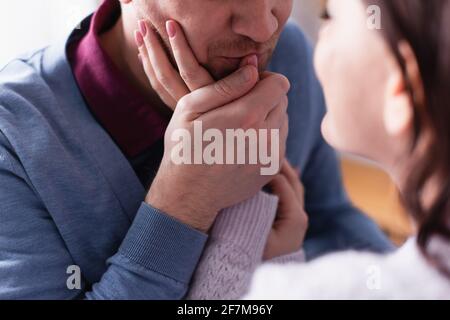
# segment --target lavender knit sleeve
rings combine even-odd
[[[276,257],[270,260],[264,261],[264,263],[279,264],[299,263],[305,262],[305,257],[303,248],[298,251],[291,254],[285,255],[278,257]]]
[[[237,299],[244,296],[249,287],[254,270],[262,263],[262,257],[267,239],[276,215],[278,197],[260,191],[255,197],[225,210],[220,213],[212,229],[208,243],[193,278],[189,292],[186,298],[190,300],[222,300]]]

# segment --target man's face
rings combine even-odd
[[[259,67],[262,72],[267,67],[281,32],[292,10],[292,0],[135,0],[130,3],[135,7],[137,17],[148,19],[160,35],[166,47],[169,48],[169,42],[164,23],[169,19],[176,20],[183,28],[188,41],[199,62],[217,79],[222,78],[236,70],[239,66],[241,59],[250,54],[257,54],[259,59]]]

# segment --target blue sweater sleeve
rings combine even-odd
[[[0,299],[160,299],[182,299],[186,293],[190,279],[202,252],[207,236],[181,223],[145,204],[141,206],[130,228],[117,253],[107,261],[108,267],[99,282],[89,286],[82,281],[81,290],[71,290],[68,286],[68,268],[74,264],[71,254],[51,217],[26,174],[20,162],[8,146],[2,144],[4,137],[0,135],[0,163]]]
[[[100,281],[93,285],[92,291],[86,293],[86,299],[182,299],[186,294],[191,277],[201,255],[207,236],[177,221],[143,202],[132,225],[117,254],[108,260],[109,268]]]

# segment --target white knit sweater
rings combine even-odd
[[[302,251],[270,261],[259,268],[252,280],[255,269],[263,263],[262,258],[264,247],[276,213],[278,198],[261,192],[255,197],[222,212],[219,216],[211,232],[209,241],[192,282],[187,299],[238,299],[248,292],[246,299],[429,299],[450,299],[450,279],[443,275],[425,259],[416,244],[416,239],[412,238],[402,247],[392,254],[384,255],[353,251],[332,254],[305,264]],[[445,263],[450,271],[450,244],[435,238],[428,247],[428,251]]]
[[[339,253],[330,255],[310,263],[298,264],[292,264],[287,266],[267,265],[260,268],[256,273],[246,299],[406,299],[450,299],[450,279],[443,275],[432,265],[424,257],[417,246],[415,238],[411,238],[405,245],[392,254],[384,255],[356,252]],[[450,247],[448,243],[434,239],[430,249],[446,263],[450,265]]]

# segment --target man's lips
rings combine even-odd
[[[266,52],[258,53],[251,53],[243,55],[235,56],[222,56],[219,58],[226,60],[231,63],[234,64],[240,64],[242,60],[249,57],[253,55],[256,56],[258,61],[264,61],[267,57],[269,53],[267,50]]]
[[[223,58],[232,59],[242,59],[249,56],[254,55],[255,55],[259,58],[263,57],[263,56],[268,54],[268,51],[263,51],[265,52],[251,52],[243,54],[232,55],[222,56]]]

